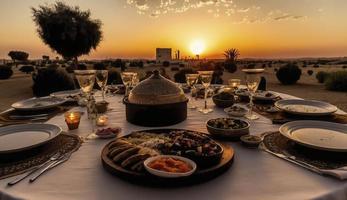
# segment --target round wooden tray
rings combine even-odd
[[[115,163],[107,156],[109,152],[109,146],[112,141],[103,148],[101,155],[101,158],[103,166],[108,172],[132,183],[144,185],[148,186],[171,187],[178,187],[183,186],[200,183],[210,180],[217,177],[224,172],[229,169],[233,162],[234,154],[233,148],[229,145],[217,142],[224,148],[224,150],[220,163],[218,164],[207,168],[199,169],[192,175],[187,177],[173,178],[163,178],[152,175],[146,172],[140,173],[128,170]]]

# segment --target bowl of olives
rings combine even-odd
[[[249,134],[249,129],[250,125],[247,121],[235,118],[218,118],[214,119],[210,119],[206,124],[207,129],[209,133],[213,136],[225,138],[235,139],[235,138],[239,139],[241,136]]]

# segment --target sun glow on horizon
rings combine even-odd
[[[195,40],[191,43],[190,48],[193,54],[196,55],[200,55],[205,49],[205,42],[203,40],[199,39],[198,39],[196,40]]]

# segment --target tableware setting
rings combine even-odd
[[[291,114],[309,116],[323,116],[330,115],[334,113],[338,110],[337,107],[323,101],[309,100],[291,99],[289,100],[282,100],[275,102],[275,106],[279,109]]]
[[[232,106],[235,102],[235,99],[233,94],[229,92],[223,91],[213,96],[212,99],[215,105],[220,108],[224,108]]]
[[[67,90],[55,92],[50,94],[51,97],[55,97],[65,99],[68,101],[78,101],[79,97],[80,99],[81,91],[78,89],[74,89],[76,90]]]
[[[26,111],[34,111],[48,109],[54,108],[61,105],[66,102],[66,100],[61,98],[46,96],[48,97],[44,97],[36,98],[36,97],[20,101],[17,102],[12,104],[11,107],[15,109],[15,110]]]
[[[239,104],[236,104],[230,107],[225,108],[224,111],[224,112],[228,114],[228,116],[233,117],[243,117],[249,112],[249,108],[248,110],[247,106]]]

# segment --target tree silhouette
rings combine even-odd
[[[25,52],[21,51],[10,51],[8,54],[9,58],[10,56],[13,61],[16,67],[17,67],[17,62],[15,61],[24,61],[28,60],[29,54]]]
[[[233,73],[237,71],[237,67],[236,63],[237,59],[240,54],[238,50],[234,48],[230,49],[229,49],[225,51],[224,50],[224,55],[226,58],[224,65],[225,68],[228,72]]]
[[[82,11],[77,7],[71,7],[61,2],[57,2],[51,6],[39,6],[39,8],[32,8],[33,19],[37,27],[37,31],[40,37],[43,41],[46,44],[54,51],[66,58],[74,59],[75,67],[78,65],[78,57],[85,54],[89,54],[92,49],[96,49],[102,38],[101,24],[102,26],[101,20],[91,19],[90,15],[91,15],[90,11]]]

